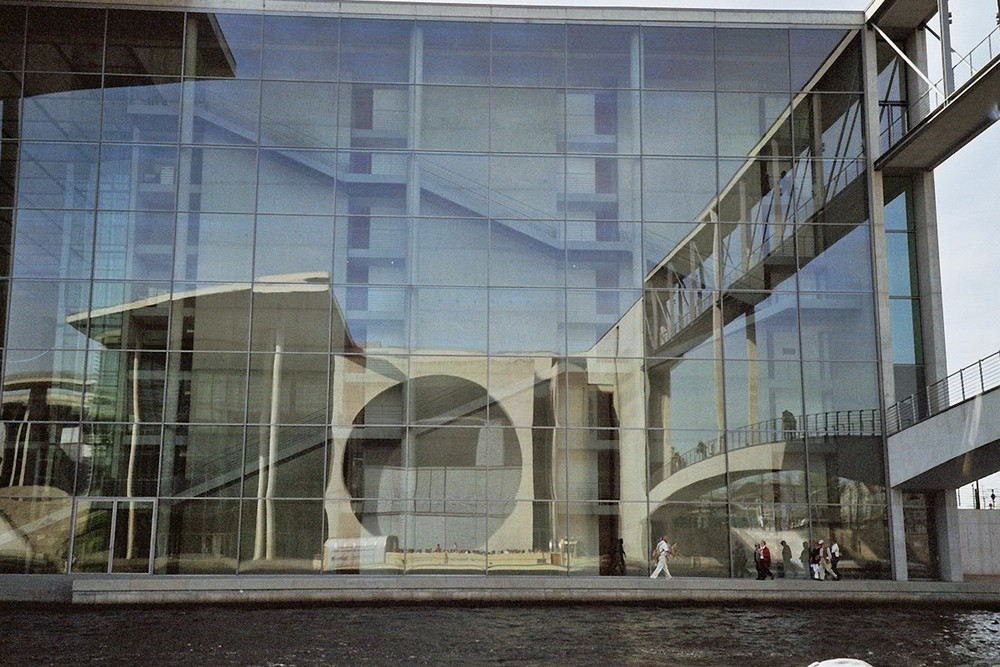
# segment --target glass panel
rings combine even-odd
[[[592,354],[601,349],[609,349],[621,336],[620,330],[616,325],[622,322],[627,313],[632,313],[630,320],[625,326],[636,328],[640,310],[637,306],[642,300],[642,294],[639,290],[629,291],[601,290],[572,290],[567,293],[567,318],[568,352],[572,354]],[[637,344],[633,349],[638,352]]]
[[[178,153],[176,147],[103,144],[101,154],[100,181],[98,196],[99,207],[103,209],[160,210],[175,210],[176,177]]]
[[[107,43],[104,69],[110,73],[147,74],[166,74],[179,75],[181,71],[184,34],[184,15],[178,12],[120,10],[112,9],[108,11]]]
[[[872,409],[827,413],[808,420],[807,428],[809,459],[809,479],[810,497],[815,502],[878,504],[885,502],[885,471],[881,438],[878,434],[881,430],[879,410]]]
[[[154,568],[154,574],[235,574],[240,517],[240,505],[238,501],[197,500],[160,501],[157,522],[157,546]]]
[[[89,448],[91,455],[79,472],[86,476],[78,482],[77,493],[93,496],[153,496],[157,494],[158,468],[160,453],[160,428],[159,424],[121,423],[101,423],[83,426],[93,443]],[[113,415],[114,407],[104,406],[104,410],[88,404],[88,417],[128,417],[128,415]],[[121,395],[131,393],[132,378],[122,377]],[[162,354],[159,368],[153,368],[159,373],[161,394],[152,398],[162,406]],[[115,399],[114,393],[100,395],[95,391],[92,396],[95,401]],[[132,373],[127,361],[121,375]],[[158,421],[163,416],[142,414]],[[105,366],[103,372],[115,372]],[[145,412],[145,408],[140,404],[140,412]]]
[[[726,391],[726,413],[728,429],[755,432],[747,435],[751,444],[756,437],[762,438],[765,442],[776,438],[779,423],[786,412],[793,415],[801,413],[802,400],[800,368],[798,362],[789,362],[748,360],[744,361],[727,361],[725,365]],[[777,455],[782,455],[785,443],[783,438]]]
[[[263,30],[263,78],[306,80],[335,80],[338,70],[338,54],[339,20],[334,18],[265,15]]]
[[[418,288],[413,291],[412,315],[413,327],[413,338],[412,347],[414,353],[461,352],[485,353],[487,344],[487,292],[483,289],[450,289]],[[461,321],[461,326],[454,325]]]
[[[812,94],[804,97],[795,108],[793,121],[795,149],[800,158],[859,158],[864,156],[863,119],[862,99],[860,95],[848,94]]]
[[[258,201],[258,210],[262,213],[277,213],[323,215],[333,213],[336,182],[336,152],[326,151],[261,150],[260,155]]]
[[[405,560],[413,554],[404,554],[405,520],[404,503],[397,501],[328,499],[323,503],[326,511],[328,539],[323,543],[321,567],[324,573],[371,574],[402,574]]]
[[[917,295],[919,291],[917,280],[917,269],[915,261],[916,254],[914,234],[891,233],[886,235],[887,257],[889,280],[889,295],[907,297]]]
[[[719,153],[725,156],[763,155],[774,156],[793,156],[791,124],[789,117],[790,101],[788,94],[718,93],[717,98],[717,109]]]
[[[646,284],[650,287],[670,287],[693,284],[700,285],[714,285],[715,263],[712,249],[715,229],[712,225],[690,223],[668,224],[647,222],[642,225],[644,261],[643,271],[646,275]]]
[[[29,281],[17,280],[11,282],[10,311],[18,316],[10,318],[6,347],[17,349],[82,349],[86,346],[87,312],[89,289],[86,282]]]
[[[653,428],[717,430],[722,427],[724,419],[721,382],[721,362],[694,360],[665,360],[647,369],[649,423]]]
[[[812,511],[813,532],[817,539],[823,539],[827,546],[837,543],[841,556],[834,570],[845,579],[892,579],[891,568],[888,523],[885,505],[847,505],[815,506]],[[905,521],[909,533],[910,523],[908,513]]]
[[[489,212],[489,156],[415,154],[414,186],[419,185],[420,199],[420,214],[441,217],[487,217]],[[457,257],[452,256],[449,261],[458,261]]]
[[[544,287],[565,286],[566,255],[563,244],[557,239],[564,236],[564,223],[559,222],[539,223],[532,221],[512,221],[504,223],[495,221],[490,226],[490,259],[489,268],[491,285],[518,285]]]
[[[687,431],[657,429],[647,431],[648,451],[648,486],[650,490],[650,498],[657,502],[665,499],[684,500],[724,501],[727,497],[725,470],[725,440],[718,431]]]
[[[324,529],[324,514],[322,501],[292,500],[273,500],[268,497],[243,501],[242,508],[239,569],[241,574],[320,573]]]
[[[20,137],[20,115],[19,111],[22,97],[22,86],[23,76],[19,73],[0,71],[0,139],[16,139]],[[17,147],[14,143],[4,146],[2,159],[6,162],[8,151],[12,151]],[[2,57],[3,42],[0,38],[0,57]],[[4,179],[9,178],[4,172]]]
[[[295,275],[312,286],[310,291],[314,291],[329,282],[332,271],[332,251],[334,240],[334,219],[330,217],[257,215],[254,257],[254,277],[259,280],[270,280],[277,276],[285,276],[288,281]]]
[[[325,458],[328,441],[328,429],[324,426],[287,426],[273,424],[248,428],[243,494],[248,497],[264,497],[273,496],[300,498],[320,498],[324,495],[326,464]]]
[[[795,177],[791,160],[771,157],[746,160],[721,160],[719,167],[721,195],[719,209],[720,220],[751,222],[768,226],[759,228],[769,237],[768,248],[776,248],[792,234],[792,229],[786,229],[782,223],[793,221],[800,196],[795,187]],[[792,247],[786,249],[791,258]]]
[[[637,159],[618,159],[611,157],[569,157],[566,162],[566,174],[565,195],[560,197],[559,205],[566,209],[567,218],[608,222],[616,220],[635,220],[641,218],[641,162]],[[608,232],[609,228],[605,227],[601,232]],[[576,240],[569,236],[570,241]]]
[[[187,48],[196,52],[187,55],[184,74],[188,77],[245,78],[258,78],[261,72],[261,51],[262,19],[259,14],[229,14],[214,12],[210,14],[189,13],[186,30]]]
[[[78,501],[76,505],[73,552],[71,562],[73,572],[96,572],[105,573],[109,571],[110,563],[110,548],[114,527],[114,502]]]
[[[117,422],[160,422],[163,418],[163,399],[165,368],[165,352],[158,350],[140,350],[129,352],[93,349],[89,355],[87,384],[84,396],[85,418],[96,421]],[[158,433],[147,430],[141,433],[135,432],[135,447],[158,446],[159,440]],[[155,495],[155,481],[152,487],[141,493],[135,492],[126,495]],[[105,438],[105,445],[110,446],[116,436],[112,434]],[[155,452],[152,468],[155,477]],[[109,492],[103,495],[117,495]]]
[[[26,50],[26,69],[30,71],[81,72],[100,72],[103,53],[105,10],[61,7],[28,7]]]
[[[867,220],[867,183],[865,175],[865,163],[861,160],[828,160],[822,161],[800,160],[795,165],[794,184],[795,218],[801,222],[832,223],[844,223],[850,221],[856,224]]]
[[[642,286],[641,235],[642,227],[637,223],[618,222],[613,220],[598,220],[594,221],[568,221],[566,230],[568,254],[567,282],[570,287],[603,288],[638,288]]]
[[[727,359],[743,359],[754,361],[760,359],[783,360],[794,360],[799,358],[799,338],[796,294],[790,293],[749,292],[725,292],[723,298],[725,355]]]
[[[239,351],[246,350],[249,325],[251,294],[246,284],[190,286],[176,283],[172,306],[174,319],[181,318],[182,326],[172,328],[169,348],[191,351]]]
[[[657,88],[679,90],[705,90],[710,91],[715,89],[715,64],[714,41],[715,31],[711,28],[647,27],[643,28],[644,76],[643,88]]]
[[[644,294],[644,307],[646,338],[646,355],[652,357],[711,358],[721,356],[721,350],[717,347],[718,339],[714,317],[714,310],[717,306],[717,295],[710,290],[697,291],[677,290],[647,290]]]
[[[565,150],[570,153],[623,154],[634,154],[639,152],[639,91],[611,90],[571,90],[566,92],[566,125]]]
[[[277,354],[256,353],[251,355],[249,384],[247,389],[248,403],[248,420],[259,423],[322,424],[327,422],[327,400],[326,389],[328,385],[326,358],[318,355],[281,353]]]
[[[65,573],[68,568],[68,558],[71,508],[72,500],[65,498],[26,497],[14,490],[0,489],[0,509],[5,519],[0,528],[0,543],[4,544],[4,556],[0,564],[0,572],[7,574]]]
[[[804,362],[803,367],[803,378],[805,390],[805,408],[807,414],[834,413],[838,411],[851,411],[866,410],[879,406],[878,395],[877,368],[874,363],[848,362]]]
[[[306,148],[332,148],[337,146],[336,120],[338,111],[337,102],[338,91],[336,84],[265,81],[262,85],[261,98],[260,143],[264,146],[288,146]]]
[[[308,276],[303,282],[282,284],[270,282],[254,285],[251,345],[254,350],[272,351],[279,348],[284,352],[305,352],[326,353],[329,347],[330,329],[331,291],[325,280],[319,284],[308,282]]]
[[[201,352],[174,352],[168,358],[168,370],[166,404],[167,421],[211,423],[243,423],[245,416],[247,358],[245,354]]]
[[[111,572],[148,573],[152,546],[153,502],[126,502],[118,501],[113,534],[113,556],[111,564]],[[79,522],[81,504],[77,505],[77,522]]]
[[[82,478],[78,486],[76,478],[78,464],[81,460],[81,447],[84,436],[79,423],[72,421],[56,422],[57,419],[70,419],[78,417],[77,394],[71,391],[70,383],[50,378],[46,383],[17,381],[7,383],[8,392],[4,415],[12,420],[3,424],[2,445],[3,460],[0,464],[0,507],[10,509],[12,514],[5,516],[5,521],[24,526],[29,532],[39,529],[42,525],[31,525],[31,511],[41,509],[45,505],[31,505],[30,499],[37,496],[64,496],[84,491]],[[24,507],[11,502],[10,497],[29,502]],[[84,461],[80,472],[87,468],[89,461]],[[14,546],[6,542],[5,547]]]
[[[713,156],[716,152],[715,94],[691,92],[645,92],[642,97],[643,113],[642,144],[643,154]]]
[[[549,243],[556,241],[563,225],[537,221],[544,220],[560,219],[564,216],[558,204],[565,187],[564,179],[565,163],[562,157],[530,157],[493,155],[491,159],[490,179],[491,183],[491,216],[496,220],[527,220],[532,221],[521,226],[520,231],[529,230],[530,237]]]
[[[522,440],[527,439],[535,444],[535,466],[541,465],[539,458],[552,459],[553,434],[550,428],[566,424],[566,401],[557,398],[564,390],[566,380],[564,375],[557,373],[552,360],[541,358],[503,358],[491,357],[489,361],[490,375],[489,380],[490,416],[506,420],[519,427],[540,427],[530,434],[519,434]],[[536,497],[552,497],[546,495]]]
[[[923,363],[922,342],[922,337],[920,329],[920,309],[918,300],[904,299],[889,299],[892,339],[892,356],[894,364],[916,364]],[[923,388],[920,386],[902,395],[907,396]]]
[[[559,142],[566,132],[567,96],[563,89],[492,88],[490,92],[490,116],[491,130],[490,145],[495,152],[555,153],[560,151]],[[574,118],[575,125],[581,125],[580,118]]]
[[[82,352],[57,350],[44,352],[31,350],[21,351],[7,348],[5,354],[3,418],[19,422],[32,419],[44,421],[55,419],[74,422],[80,418],[84,384],[84,356]],[[7,439],[23,440],[29,435],[20,424],[6,434]],[[70,429],[74,426],[68,423],[65,428]],[[8,467],[14,459],[10,459],[7,463]]]
[[[791,83],[793,92],[802,89],[815,77],[818,72],[828,66],[817,87],[824,90],[839,91],[862,91],[862,83],[859,42],[856,38],[832,65],[828,60],[848,35],[848,31],[837,29],[791,29],[790,34],[791,68]]]
[[[343,19],[341,23],[341,51],[340,78],[344,81],[401,82],[410,81],[410,51],[412,23],[408,21],[393,20]]]
[[[185,108],[182,118],[182,141],[203,144],[242,145],[257,143],[260,117],[261,84],[257,81],[223,80],[186,81],[183,85],[183,104]]]
[[[730,511],[733,572],[735,578],[761,578],[761,572],[756,570],[755,547],[762,540],[770,553],[771,574],[778,577],[804,578],[809,576],[809,506],[769,500],[764,501],[748,498],[742,502],[733,504]]]
[[[689,577],[725,577],[729,575],[728,554],[730,532],[730,524],[725,504],[700,502],[696,503],[665,503],[651,509],[649,520],[650,538],[646,551],[650,553],[661,536],[665,539],[672,553],[667,560],[667,567],[671,575]]]
[[[257,164],[257,151],[253,149],[215,148],[195,148],[181,148],[178,209],[213,212],[253,212],[256,202]]]
[[[490,332],[489,349],[492,354],[506,355],[515,354],[548,356],[564,354],[566,349],[565,292],[555,290],[495,289],[490,291]]]
[[[363,228],[353,217],[348,222],[347,261],[342,261],[339,256],[334,268],[337,272],[335,279],[339,282],[359,284],[404,284],[409,282],[409,275],[406,251],[408,243],[410,220],[405,218],[369,218]]]
[[[490,68],[489,54],[490,50],[490,25],[485,23],[447,22],[420,21],[417,28],[423,32],[423,80],[428,83],[488,84]]]
[[[411,357],[410,366],[410,380],[408,389],[409,419],[412,423],[481,427],[488,425],[507,426],[511,422],[499,411],[488,420],[486,416],[488,401],[486,390],[487,382],[487,361],[485,357],[427,357]],[[490,447],[486,433],[475,436],[483,442],[483,447]]]
[[[834,361],[841,360],[876,360],[875,316],[873,298],[868,294],[819,294],[801,293],[800,298],[803,350],[803,358]]]
[[[804,290],[817,291],[870,291],[872,287],[870,233],[867,226],[802,225],[796,230],[800,270],[799,279]]]
[[[170,312],[170,282],[139,282],[95,281],[92,286],[91,313],[72,318],[74,325],[84,332],[88,332],[92,340],[91,349],[99,349],[103,346],[114,349],[165,349],[169,332],[168,319]]]
[[[568,87],[639,88],[637,62],[633,68],[633,58],[638,57],[639,37],[637,27],[576,25],[567,25],[568,61],[567,65]]]
[[[95,200],[97,164],[97,144],[76,144],[60,142],[40,143],[22,142],[17,171],[18,185],[18,203],[23,208],[70,208],[93,209]]]
[[[717,191],[716,182],[716,162],[710,159],[698,160],[670,159],[644,159],[642,164],[643,172],[643,221],[682,221],[710,219]]]
[[[565,58],[566,42],[565,26],[519,23],[497,23],[492,25],[492,81],[494,85],[541,86],[564,86],[566,79],[566,62]]]
[[[770,91],[789,91],[790,80],[789,57],[789,32],[783,29],[741,28],[721,28],[716,31],[717,83],[719,90]]]
[[[89,278],[92,269],[93,213],[81,211],[63,211],[23,210],[18,213],[13,261],[13,275],[17,277],[48,278]]]
[[[773,222],[761,224],[720,224],[722,286],[731,289],[788,291],[796,289],[797,279],[794,258],[796,229],[792,223]]]
[[[367,355],[363,356],[333,356],[330,375],[331,387],[330,391],[332,406],[331,423],[336,424],[405,424],[405,404],[401,382],[405,379],[408,366],[407,359],[403,357],[382,357]],[[336,433],[334,439],[336,445],[337,438]]]
[[[209,426],[180,424],[165,427],[161,471],[160,495],[186,497],[231,497],[239,495],[243,476],[244,436],[244,426]]]
[[[101,124],[102,138],[106,141],[136,141],[172,143],[177,141],[179,135],[182,86],[179,79],[163,77],[119,76],[106,76],[104,80],[103,101],[103,116]]]
[[[488,263],[487,258],[489,240],[487,224],[480,220],[445,219],[424,219],[413,225],[414,240],[411,255],[414,282],[418,284],[459,285],[477,286],[486,284]]]
[[[421,102],[420,135],[420,149],[431,150],[488,151],[489,144],[490,90],[486,88],[475,88],[448,86],[421,86],[417,93]]]
[[[22,6],[11,5],[6,8],[0,22],[0,70],[21,70],[23,66],[24,50],[24,36],[26,16],[26,8]]]
[[[407,348],[408,344],[409,302],[409,291],[405,288],[383,287],[357,286],[335,289],[335,298],[342,308],[345,323],[352,344],[370,353],[382,350],[396,353]]]
[[[885,193],[884,191],[885,208],[884,213],[886,229],[892,231],[913,231],[913,216],[910,208],[911,190],[912,184],[910,180],[905,178],[887,178],[883,180]]]
[[[376,85],[362,85],[340,85],[339,122],[340,133],[339,145],[360,148],[408,148],[411,144],[410,137],[413,123],[410,116],[410,106],[413,93],[408,86]],[[370,166],[362,170],[355,157],[349,173],[380,173],[377,169],[373,171]]]
[[[21,138],[60,141],[85,141],[98,139],[101,93],[101,81],[99,76],[64,74],[29,74],[25,76],[22,109]]]
[[[178,215],[177,234],[175,257],[175,275],[178,280],[198,281],[249,280],[253,270],[253,216],[248,215],[191,213]]]

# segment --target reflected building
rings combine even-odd
[[[0,17],[0,212],[4,337],[0,490],[0,568],[3,572],[608,574],[617,538],[623,538],[630,575],[647,575],[650,548],[664,532],[676,545],[675,576],[742,577],[758,540],[793,545],[836,537],[846,557],[839,567],[849,578],[890,578],[894,558],[881,416],[892,386],[921,371],[920,358],[896,365],[887,335],[886,251],[881,178],[871,172],[872,114],[880,98],[867,79],[891,66],[856,12],[765,14],[644,10],[601,22],[591,9],[514,9],[501,21],[483,7],[390,6],[289,5],[289,10],[126,9],[118,5],[52,6],[3,2]]]

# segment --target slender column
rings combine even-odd
[[[273,497],[276,491],[276,474],[279,408],[279,404],[281,388],[281,370],[283,354],[283,331],[279,330],[276,334],[275,349],[272,370],[272,384],[269,427],[266,500],[266,535],[265,556],[266,560],[273,560],[275,553],[275,522]]]
[[[949,8],[948,0],[938,0],[939,17],[941,34],[940,43],[942,59],[943,81],[944,92],[947,97],[955,91],[954,72],[952,61],[952,52],[950,31],[951,15]]]
[[[126,484],[126,496],[130,498],[134,496],[133,490],[135,466],[139,432],[140,413],[139,406],[139,369],[140,355],[137,350],[133,353],[132,376],[132,394],[133,418]],[[126,559],[130,560],[133,556],[134,550],[135,522],[135,502],[129,501],[128,518]]]

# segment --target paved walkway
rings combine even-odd
[[[651,580],[647,577],[452,577],[419,575],[397,576],[205,576],[183,575],[130,577],[91,575],[0,575],[0,602],[70,602],[82,604],[261,603],[330,603],[353,604],[390,603],[490,604],[609,603],[673,604],[678,603],[801,604],[822,599],[825,604],[884,604],[907,603],[948,604],[1000,608],[1000,583],[993,581],[952,583],[843,580],[822,582],[792,579],[765,581],[673,577],[669,580]]]

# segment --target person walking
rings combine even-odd
[[[841,576],[839,570],[838,565],[841,559],[841,554],[839,545],[836,539],[833,539],[829,549],[831,557],[831,565],[833,573],[837,580],[840,580]]]
[[[610,574],[622,576],[626,576],[626,563],[625,561],[626,555],[623,544],[623,538],[618,538],[614,549],[612,565]]]
[[[669,544],[665,535],[659,540],[654,551],[654,557],[658,564],[649,578],[653,579],[657,578],[662,571],[666,579],[671,579],[672,577],[667,566],[667,556],[669,552]]]
[[[831,553],[830,548],[824,544],[824,540],[819,540],[819,555],[820,579],[831,578],[838,581],[839,577],[832,567]]]
[[[759,564],[757,580],[764,580],[769,577],[773,580],[775,576],[771,570],[771,553],[764,540],[759,543]]]
[[[793,556],[791,548],[785,540],[781,540],[780,544],[782,548],[781,552],[782,556],[782,574],[783,578],[789,578],[793,576],[793,566],[792,562]]]

